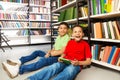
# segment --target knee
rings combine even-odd
[[[77,74],[80,70],[80,67],[78,66],[74,66],[72,65],[66,69],[69,75]]]

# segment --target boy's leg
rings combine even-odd
[[[46,53],[40,50],[35,50],[37,51],[31,52],[33,53],[27,56],[24,56],[19,59],[21,62],[21,64],[25,64],[24,63],[32,60],[39,56],[40,57],[44,57]]]
[[[63,70],[66,65],[64,63],[60,63],[59,62],[55,63],[52,65],[48,67],[47,67],[39,72],[29,77],[28,78],[28,79],[33,80],[48,80],[53,76]],[[64,79],[63,78],[63,80],[64,80]]]
[[[31,52],[33,53],[27,56],[24,56],[17,60],[9,59],[7,61],[8,64],[13,65],[20,64],[20,65],[25,63],[26,62],[27,62],[34,59],[39,56],[41,57],[45,56],[46,53],[40,50],[35,50],[37,51]]]
[[[80,66],[76,66],[70,65],[68,66],[61,72],[53,79],[55,80],[73,80],[80,71]]]
[[[58,57],[52,57],[44,58],[46,57],[42,57],[36,62],[31,64],[25,65],[21,65],[19,72],[19,74],[23,74],[24,72],[28,72],[37,70],[45,66],[50,65],[58,61]]]

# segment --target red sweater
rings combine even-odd
[[[87,58],[91,58],[92,57],[89,44],[85,41],[83,40],[79,41],[81,42],[77,42],[74,40],[70,40],[68,43],[64,52],[65,55],[64,58],[71,60],[77,59],[75,60],[83,61]]]

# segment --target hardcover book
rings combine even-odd
[[[60,57],[60,60],[64,62],[66,64],[71,64],[71,61],[67,59]]]

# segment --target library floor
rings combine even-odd
[[[23,56],[31,54],[31,52],[32,52],[39,49],[42,50],[46,51],[50,49],[50,45],[48,44],[44,44],[46,45],[41,45],[29,46],[13,47],[13,48],[11,51],[9,48],[5,48],[5,52],[3,52],[0,48],[0,80],[23,80],[27,77],[39,71],[39,70],[23,74],[24,75],[19,75],[19,76],[13,79],[9,78],[7,74],[3,69],[1,63],[7,59],[13,58],[14,59],[18,59],[22,56],[25,55]],[[77,76],[75,79],[76,80],[120,80],[120,70],[119,72],[117,71],[105,68],[92,65],[90,68],[83,69]],[[39,58],[36,58],[36,59],[30,62],[30,63],[35,61]]]

